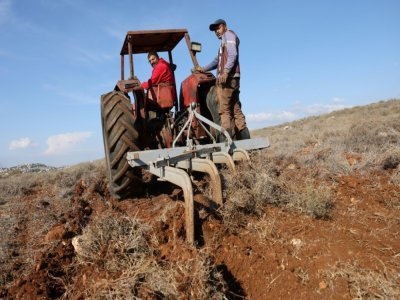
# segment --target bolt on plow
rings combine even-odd
[[[167,53],[172,73],[176,67],[173,61],[172,51],[181,40],[185,40],[194,66],[198,66],[196,55],[201,49],[201,45],[191,41],[186,29],[170,29],[168,30],[128,31],[121,50],[121,78],[117,83],[114,90],[101,96],[101,115],[104,145],[110,193],[115,198],[122,199],[134,196],[143,186],[143,169],[152,174],[181,188],[184,196],[186,238],[189,243],[195,244],[194,205],[191,175],[192,171],[207,174],[210,181],[212,199],[219,205],[223,205],[223,200],[219,170],[217,166],[222,165],[229,169],[232,173],[236,172],[235,162],[250,163],[248,151],[269,148],[268,138],[258,138],[238,140],[219,125],[219,120],[214,117],[216,109],[215,76],[211,73],[193,73],[182,82],[178,99],[175,82],[154,84],[146,91],[134,71],[133,54],[140,54],[154,51]],[[129,57],[130,78],[125,79],[125,56]],[[237,130],[233,126],[231,132]]]

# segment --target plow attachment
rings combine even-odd
[[[182,188],[184,196],[185,208],[186,237],[188,242],[193,244],[195,240],[194,225],[194,209],[192,185],[189,174],[193,171],[209,174],[213,200],[220,205],[223,205],[221,181],[216,164],[222,164],[236,174],[235,161],[246,161],[250,163],[248,151],[253,150],[261,149],[269,147],[269,141],[265,138],[256,138],[251,139],[238,141],[231,141],[231,144],[227,143],[217,143],[205,145],[197,145],[191,149],[187,147],[181,147],[132,152],[127,152],[127,158],[128,164],[132,167],[140,167],[145,169],[159,178],[170,182]]]

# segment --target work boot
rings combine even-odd
[[[239,140],[250,139],[250,135],[249,131],[247,127],[246,127],[240,131],[238,135]]]

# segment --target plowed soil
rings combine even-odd
[[[88,185],[82,180],[76,183],[73,193],[65,202],[47,200],[58,197],[49,186],[37,186],[28,191],[15,203],[2,203],[1,218],[12,212],[16,219],[12,225],[1,224],[7,232],[8,253],[2,255],[8,257],[3,263],[8,266],[7,284],[3,285],[0,294],[0,299],[55,299],[63,297],[68,281],[77,280],[81,283],[72,294],[77,299],[83,298],[87,278],[102,277],[98,270],[77,265],[75,249],[72,244],[72,237],[82,234],[82,229],[95,217],[105,215],[123,215],[142,220],[150,225],[160,244],[158,255],[160,260],[177,261],[196,257],[198,250],[207,248],[227,284],[226,299],[326,299],[385,298],[385,288],[388,295],[398,295],[400,280],[400,188],[390,182],[391,170],[383,170],[332,178],[333,206],[329,219],[318,219],[274,205],[265,205],[262,217],[249,217],[245,226],[236,232],[228,231],[207,207],[207,199],[197,191],[195,196],[197,212],[196,235],[199,244],[191,249],[185,243],[184,205],[180,189],[164,183],[155,188],[145,197],[128,199],[119,202],[109,197],[106,178],[100,177],[95,185]],[[287,168],[281,171],[287,175],[294,172],[293,181],[302,181],[301,173],[308,170]],[[51,228],[44,227],[48,219],[53,219]],[[182,300],[191,296],[182,294]]]

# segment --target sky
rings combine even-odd
[[[216,56],[220,41],[209,30],[208,25],[218,18],[225,19],[229,28],[235,31],[240,39],[241,89],[240,97],[248,126],[252,130],[341,109],[400,97],[400,0],[271,0],[249,1],[238,0],[166,1],[44,0],[0,0],[0,167],[9,167],[27,163],[42,163],[53,166],[63,166],[104,158],[100,111],[100,97],[113,89],[120,76],[120,52],[127,30],[177,29],[187,28],[192,41],[202,43],[202,52],[196,54],[200,65],[205,65]],[[178,87],[193,67],[183,40],[173,52]],[[151,70],[144,54],[135,58],[135,73],[142,82],[149,78]],[[160,57],[169,58],[163,52]]]

